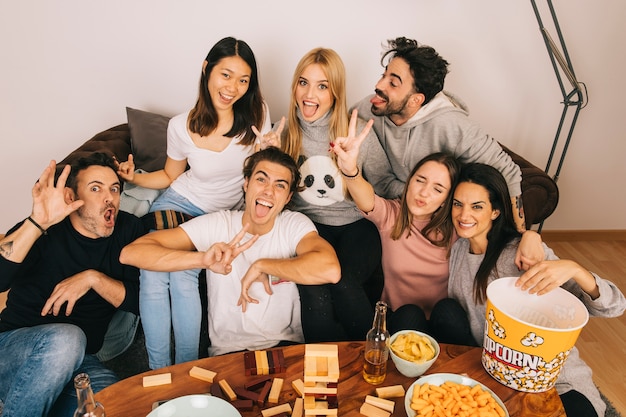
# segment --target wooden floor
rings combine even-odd
[[[582,357],[592,369],[594,381],[601,391],[612,403],[622,416],[626,416],[626,313],[618,318],[592,318],[583,329],[576,345],[580,351]],[[615,283],[626,294],[626,240],[591,240],[579,241],[572,237],[565,237],[544,232],[543,238],[547,245],[552,248],[560,258],[575,260],[586,268]]]

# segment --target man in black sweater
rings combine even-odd
[[[76,405],[72,377],[81,372],[88,372],[95,392],[116,381],[116,376],[102,365],[94,355],[101,347],[109,322],[117,309],[138,313],[139,272],[137,268],[119,263],[119,255],[122,248],[143,234],[142,222],[133,215],[119,211],[121,185],[112,159],[104,154],[96,153],[64,168],[55,184],[56,163],[52,160],[32,189],[33,207],[31,215],[14,227],[0,241],[0,291],[9,290],[6,308],[0,314],[0,402],[6,415],[72,415]]]

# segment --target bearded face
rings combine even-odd
[[[76,192],[68,188],[66,196],[67,201],[81,200],[85,203],[76,211],[70,215],[70,220],[77,231],[87,237],[98,238],[110,236],[113,232],[119,210],[121,186],[116,173],[108,167],[94,165],[82,170],[77,176]]]

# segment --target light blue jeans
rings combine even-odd
[[[4,404],[3,417],[42,416],[55,417],[59,416],[72,417],[77,405],[77,400],[72,378],[83,371],[89,374],[93,391],[97,392],[118,380],[114,373],[101,364],[94,355],[85,355],[86,339],[82,330],[75,325],[67,324],[48,324],[8,331],[0,333],[0,399]]]
[[[102,362],[106,362],[118,356],[127,350],[133,342],[135,337],[139,322],[139,316],[133,313],[121,310],[117,310],[110,321],[101,349],[94,355]]]
[[[198,359],[201,318],[202,311],[198,286],[198,277],[200,269],[172,272],[158,272],[146,270],[140,270],[140,315],[145,337],[150,369],[158,369],[172,364],[171,353],[171,331],[174,331],[175,349],[174,363],[180,363]],[[204,212],[172,189],[168,188],[152,205],[150,211],[167,210],[174,210],[194,216],[201,216]]]

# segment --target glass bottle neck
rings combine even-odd
[[[90,382],[88,375],[84,374],[80,374],[76,376],[75,381],[74,380],[78,401],[79,407],[82,406],[94,405],[95,407],[95,402]]]
[[[386,330],[386,315],[387,307],[386,303],[380,301],[376,303],[376,307],[373,324],[373,328],[378,329],[384,331]]]

